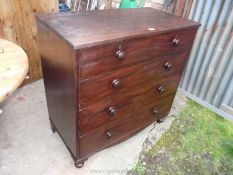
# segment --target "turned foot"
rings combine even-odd
[[[75,164],[76,168],[82,168],[84,165],[84,161],[75,161]]]
[[[160,123],[164,122],[165,118],[161,118],[157,119],[157,122]]]

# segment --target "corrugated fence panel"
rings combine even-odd
[[[183,15],[188,17],[188,18],[201,23],[201,26],[198,31],[196,37],[187,65],[181,80],[179,90],[187,96],[214,111],[224,117],[233,121],[233,0],[187,0],[185,5],[192,3],[189,14]],[[168,5],[168,1],[167,2],[164,6]],[[180,1],[176,0],[176,3]]]

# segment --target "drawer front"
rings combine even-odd
[[[182,52],[189,52],[191,49],[196,33],[196,29],[187,29],[189,30],[177,31],[173,32],[166,34],[166,33],[161,35],[157,37],[156,36],[151,38],[152,42],[149,55],[152,58],[157,58],[161,56],[168,55],[173,55]],[[158,43],[159,40],[163,41],[167,41],[159,44]]]
[[[120,96],[114,100],[107,98],[96,104],[90,107],[83,109],[79,111],[79,128],[80,132],[79,135],[84,135],[106,124],[118,119],[123,120],[127,119],[131,117],[135,114],[142,112],[141,110],[147,110],[157,106],[154,106],[154,104],[164,100],[162,99],[167,99],[167,104],[163,106],[165,109],[169,108],[173,98],[174,98],[179,81],[181,74],[177,73],[164,79],[158,81],[146,83],[146,84],[139,87],[132,91],[127,92],[124,96]]]
[[[169,55],[161,56],[157,58],[151,59],[146,65],[146,75],[147,79],[155,79],[155,75],[158,80],[160,80],[177,73],[180,72],[182,72],[186,64],[186,61],[188,57],[189,53],[190,52],[182,52],[182,53],[174,55]]]
[[[80,157],[82,158],[86,156],[88,156],[102,149],[121,141],[124,138],[130,135],[130,133],[132,129],[132,127],[129,127],[131,122],[132,122],[132,117],[125,120],[117,120],[106,125],[86,135],[80,137],[79,139],[80,146],[79,144],[80,153]]]
[[[79,129],[80,133],[78,134],[82,135],[86,134],[106,124],[115,120],[120,119],[124,120],[124,119],[132,117],[134,110],[134,105],[132,100],[124,101],[114,101],[108,100],[110,101],[104,101],[80,111],[79,114]]]
[[[141,115],[144,115],[148,117],[149,118],[145,120],[155,120],[162,117],[166,116],[169,112],[175,96],[175,93],[167,93],[164,95],[160,97],[156,96],[155,97],[153,93],[149,93],[145,94],[144,96],[144,94],[136,98],[135,105],[135,114],[136,119],[138,117],[140,118]],[[152,96],[149,96],[150,95]]]
[[[87,108],[85,107],[91,106],[105,99],[105,98],[113,100],[113,101],[120,96],[126,96],[129,90],[137,96],[137,86],[143,86],[139,89],[146,87],[151,84],[145,82],[152,80],[155,82],[182,71],[186,62],[186,59],[188,55],[187,51],[180,54],[172,56],[168,55],[169,56],[164,56],[139,64],[120,69],[121,70],[111,72],[107,75],[103,75],[89,80],[84,80],[80,82],[80,109]]]
[[[80,82],[80,108],[84,108],[92,105],[109,96],[112,96],[112,98],[122,95],[127,91],[131,89],[132,91],[132,87],[136,85],[140,84],[144,82],[146,78],[145,71],[145,63],[141,63],[143,64],[138,64],[136,65],[123,68],[117,71],[114,71],[106,75],[100,76],[92,79],[86,80]]]
[[[108,44],[103,45],[95,46],[88,48],[82,49],[80,52],[80,57],[79,62],[80,72],[79,72],[81,80],[87,79],[110,71],[115,70],[125,65],[142,61],[148,60],[151,58],[170,53],[172,54],[180,51],[184,48],[188,48],[192,45],[192,41],[195,36],[196,29],[188,29],[184,30],[179,30],[155,35],[151,36],[146,36],[138,38],[125,40]]]
[[[154,103],[153,106],[160,112],[155,115],[152,110],[150,108],[146,108],[135,114],[135,117],[128,118],[125,120],[117,120],[106,125],[86,135],[79,137],[80,141],[80,154],[81,158],[88,156],[98,151],[115,144],[120,142],[121,141],[126,139],[139,131],[143,129],[148,125],[155,121],[159,118],[166,116],[168,114],[170,107],[167,103],[168,100],[172,102],[173,98],[170,97],[170,98],[162,100],[162,101]]]
[[[136,114],[145,111],[152,111],[152,109],[157,107],[165,110],[170,109],[173,99],[176,93],[179,82],[181,75],[181,73],[178,73],[163,79],[159,81],[156,81],[151,88],[150,88],[134,98],[135,102],[134,106]]]
[[[80,53],[80,58],[79,62],[80,66],[80,78],[81,80],[90,78],[110,71],[125,65],[136,62],[148,60],[149,58],[150,46],[151,42],[149,38],[147,37],[142,37],[144,38],[134,39],[128,40],[120,42],[116,42],[108,44],[96,46],[90,48],[82,49]]]

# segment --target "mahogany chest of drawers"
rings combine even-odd
[[[149,8],[141,9],[117,9],[100,11],[46,14],[37,15],[38,36],[44,79],[45,88],[50,121],[52,126],[60,135],[74,159],[77,167],[82,166],[85,159],[96,152],[124,140],[143,129],[148,125],[166,116],[169,112],[180,79],[194,40],[199,24],[183,18],[171,15]]]

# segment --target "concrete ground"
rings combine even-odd
[[[1,106],[2,113],[0,115],[0,175],[64,175],[111,174],[126,174],[128,170],[132,169],[137,162],[142,149],[148,149],[158,140],[165,130],[169,128],[173,120],[175,115],[177,115],[185,104],[185,98],[178,94],[177,95],[171,111],[169,115],[163,123],[159,124],[152,124],[142,131],[129,139],[117,145],[97,153],[89,158],[82,169],[75,168],[73,161],[67,149],[57,133],[52,133],[49,122],[43,82],[44,81],[40,80],[19,89],[6,101]]]

